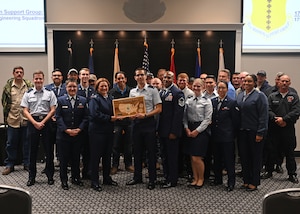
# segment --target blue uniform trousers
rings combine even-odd
[[[31,150],[30,151],[30,156],[29,175],[29,179],[34,179],[36,176],[37,169],[36,168],[37,156],[40,142],[42,142],[44,145],[46,156],[46,163],[45,172],[48,178],[49,179],[53,179],[54,171],[54,165],[53,161],[54,157],[54,147],[53,143],[48,139],[50,139],[48,135],[50,126],[49,127],[49,122],[50,121],[46,122],[44,128],[41,130],[36,129],[33,125],[32,123],[28,123],[28,139],[31,145],[30,146]]]

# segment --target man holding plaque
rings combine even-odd
[[[164,75],[163,79],[164,87],[165,87],[160,93],[161,98],[162,102],[162,111],[159,118],[159,126],[158,131],[160,139],[162,150],[163,168],[164,174],[166,181],[160,186],[163,188],[168,188],[177,186],[178,176],[178,165],[179,143],[179,137],[181,136],[182,128],[182,124],[185,100],[183,91],[182,91],[173,84],[174,77],[174,73],[168,70]]]
[[[148,190],[152,190],[155,188],[156,172],[156,158],[155,127],[156,122],[155,121],[154,116],[160,113],[162,109],[161,100],[160,96],[157,90],[151,86],[146,83],[146,71],[142,68],[137,68],[135,71],[135,75],[134,77],[137,82],[137,87],[130,90],[129,97],[136,97],[143,96],[145,101],[146,112],[140,112],[130,117],[133,119],[133,137],[134,159],[134,164],[135,170],[133,179],[126,183],[126,185],[133,185],[138,184],[143,182],[142,177],[142,165],[143,149],[146,148],[148,157],[148,162],[149,182],[147,186]]]

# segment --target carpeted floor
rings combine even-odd
[[[236,213],[241,214],[261,213],[263,196],[267,193],[275,190],[287,188],[300,187],[300,184],[293,184],[287,180],[286,169],[283,175],[274,173],[273,178],[262,181],[258,191],[247,192],[238,188],[242,183],[241,178],[237,177],[237,182],[235,190],[229,193],[225,191],[225,186],[210,187],[208,183],[201,189],[192,189],[187,187],[185,178],[180,179],[178,187],[167,189],[161,189],[157,186],[153,191],[146,189],[146,184],[139,184],[135,186],[126,186],[125,183],[132,178],[133,174],[125,171],[120,171],[112,178],[119,183],[119,187],[103,186],[103,192],[97,192],[91,189],[89,181],[84,181],[84,187],[73,186],[69,181],[70,188],[68,191],[62,190],[57,167],[55,175],[55,185],[49,187],[45,174],[41,174],[44,164],[38,163],[38,170],[39,172],[36,179],[36,185],[29,187],[25,186],[29,174],[23,170],[22,166],[16,166],[14,172],[6,176],[0,175],[0,184],[10,185],[20,187],[29,191],[32,197],[33,209],[33,214],[46,213],[57,213],[61,214],[70,213],[75,214],[106,213],[120,214],[147,213],[168,214],[172,213],[185,214],[192,213],[211,214],[215,213],[230,214]],[[0,167],[1,172],[4,167]],[[148,181],[145,177],[144,181]],[[298,175],[300,173],[298,168]]]

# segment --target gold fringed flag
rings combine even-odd
[[[93,47],[94,43],[92,39],[90,41],[90,45],[89,56],[88,67],[90,71],[90,74],[94,74],[94,68],[93,57],[93,53],[94,49]]]
[[[197,45],[197,49],[196,60],[195,73],[195,77],[198,78],[200,77],[201,73],[201,52],[200,45],[200,41],[198,38]]]
[[[174,39],[172,39],[171,44],[171,51],[170,66],[170,72],[171,70],[174,74],[174,78],[173,82],[175,83],[177,82],[176,79],[177,74],[176,76],[175,63],[174,57],[175,55],[175,49],[174,47],[175,43]]]

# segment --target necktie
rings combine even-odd
[[[167,91],[167,89],[164,89],[162,92],[162,97],[166,95]]]
[[[58,97],[59,91],[59,87],[57,85],[55,88],[55,93]]]
[[[84,89],[85,97],[88,97],[87,90],[88,89]]]
[[[221,106],[223,101],[219,99],[217,109],[219,110]]]
[[[71,97],[71,103],[73,109],[75,105],[75,98],[73,97]]]

